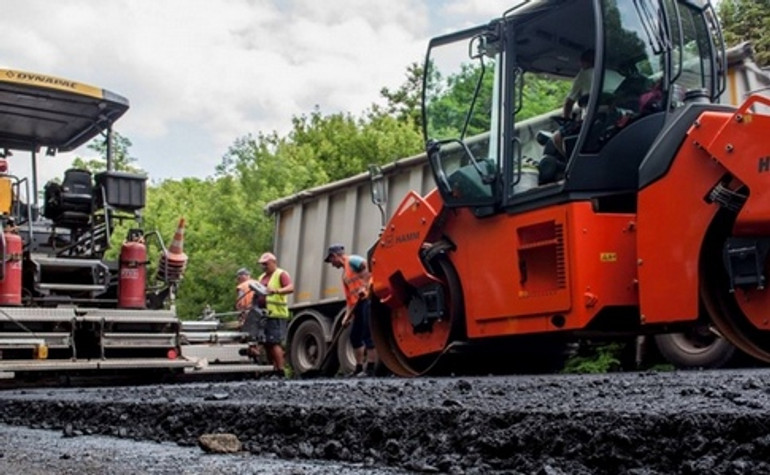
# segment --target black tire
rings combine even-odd
[[[338,340],[336,349],[337,353],[337,358],[339,365],[339,371],[343,374],[348,374],[353,372],[356,364],[354,351],[351,344],[350,339],[351,326],[344,329]]]
[[[295,332],[291,341],[290,354],[290,362],[295,373],[300,375],[308,371],[320,369],[318,366],[322,362],[327,351],[327,343],[322,325],[314,319],[309,319],[300,323]]]
[[[661,354],[668,362],[681,369],[702,368],[711,369],[720,368],[726,365],[735,355],[736,347],[726,340],[715,335],[708,335],[701,329],[685,333],[675,333],[655,335],[655,342]]]

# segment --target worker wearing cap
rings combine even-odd
[[[246,268],[241,268],[236,272],[237,283],[236,290],[237,294],[235,306],[237,310],[244,312],[251,308],[253,302],[254,294],[253,290],[249,288],[249,283],[255,282],[251,277],[250,271]]]
[[[266,317],[264,329],[264,344],[269,358],[274,368],[274,376],[284,376],[285,357],[282,343],[285,338],[287,325],[290,315],[288,307],[287,295],[293,293],[294,287],[290,275],[284,270],[278,267],[276,256],[269,252],[265,252],[260,257],[258,261],[264,272],[257,279],[266,289],[266,295],[257,295],[257,306],[266,310]]]
[[[330,263],[333,267],[343,269],[342,279],[346,300],[346,310],[342,322],[343,327],[352,324],[350,335],[350,341],[354,349],[356,367],[352,376],[374,376],[375,372],[376,353],[371,335],[370,324],[370,301],[367,296],[371,278],[365,258],[357,255],[346,255],[341,244],[330,245],[324,262]],[[365,358],[367,362],[365,369],[363,365]]]
[[[258,315],[250,313],[253,309],[255,293],[250,285],[258,282],[251,278],[250,270],[246,268],[240,268],[236,273],[237,283],[236,290],[237,294],[235,306],[236,310],[239,311],[239,325],[242,331],[248,333],[251,342],[253,342],[246,351],[247,356],[254,358],[259,357],[259,349],[256,342],[262,339],[259,329]]]

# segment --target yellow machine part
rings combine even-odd
[[[8,177],[0,177],[0,214],[5,215],[10,215],[11,213],[13,197],[12,186],[12,180]]]
[[[35,359],[47,359],[48,357],[48,349],[47,345],[43,344],[40,344],[36,346],[35,351],[35,356],[34,354]]]

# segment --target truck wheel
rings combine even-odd
[[[327,345],[323,329],[320,323],[313,319],[308,319],[300,324],[293,336],[290,351],[290,362],[295,373],[302,374],[313,369],[319,369],[317,366],[321,364],[327,351]]]
[[[351,326],[344,329],[338,341],[336,350],[339,363],[339,369],[342,374],[351,374],[355,369],[355,356],[353,348],[350,342],[350,336]]]
[[[656,335],[655,342],[662,356],[672,364],[679,368],[685,369],[690,368],[721,368],[734,356],[736,348],[726,340],[712,333],[706,325],[700,325],[687,332]]]

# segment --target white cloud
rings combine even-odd
[[[489,19],[501,16],[506,10],[516,5],[517,1],[512,1],[507,3],[496,0],[453,0],[445,5],[444,9],[447,14],[455,15],[459,17],[463,17],[474,20],[487,18]]]
[[[248,133],[290,130],[292,116],[310,112],[316,104],[326,113],[348,111],[357,114],[378,100],[382,86],[395,87],[402,83],[409,63],[421,60],[427,40],[428,10],[419,0],[362,1],[342,0],[319,2],[315,0],[284,2],[261,0],[233,0],[225,2],[202,0],[165,0],[157,2],[134,0],[60,0],[54,3],[43,0],[6,0],[0,20],[0,56],[3,66],[61,76],[102,87],[127,97],[132,107],[115,128],[133,142],[132,152],[154,178],[209,175],[233,140]]]

